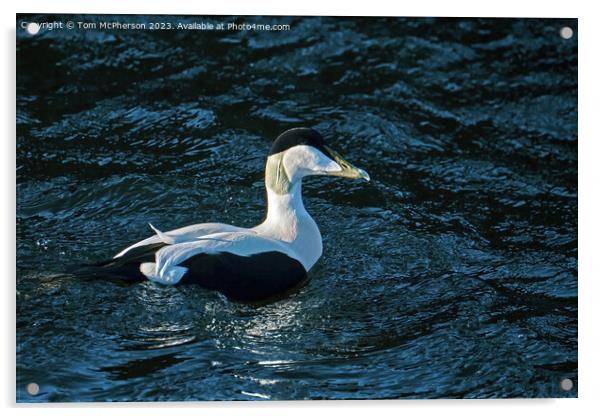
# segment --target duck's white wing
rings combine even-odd
[[[239,256],[247,257],[258,253],[277,252],[284,254],[293,259],[297,259],[297,255],[289,245],[267,237],[261,236],[250,230],[218,233],[202,236],[193,241],[168,245],[158,250],[155,255],[155,263],[142,263],[140,267],[141,272],[151,280],[162,284],[173,285],[179,282],[188,269],[180,264],[196,255],[207,254],[229,253]]]
[[[229,232],[248,231],[247,229],[226,224],[216,223],[205,223],[201,224],[197,224],[184,227],[166,232],[162,232],[149,224],[155,233],[153,236],[140,241],[126,248],[113,257],[119,258],[132,249],[142,246],[159,243],[172,244],[177,244],[187,242],[195,241],[200,237],[216,233]]]

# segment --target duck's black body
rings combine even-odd
[[[188,269],[178,284],[196,284],[208,289],[219,291],[232,300],[243,302],[256,302],[276,297],[283,294],[301,285],[307,279],[307,273],[300,262],[280,252],[274,251],[255,254],[247,257],[226,252],[211,254],[202,253],[192,257],[180,264]],[[131,250],[123,256],[80,269],[78,274],[99,277],[128,282],[141,282],[148,279],[140,270],[140,264],[154,261],[156,251],[168,244],[158,243],[139,247]]]
[[[231,299],[246,302],[253,302],[275,297],[288,291],[300,285],[307,277],[306,272],[300,262],[276,251],[253,254],[248,257],[238,256],[230,253],[210,254],[202,254],[192,257],[181,264],[189,270],[180,283],[189,284],[198,284],[206,288],[219,291]]]

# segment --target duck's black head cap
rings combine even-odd
[[[299,145],[306,145],[315,147],[327,156],[331,157],[330,154],[326,148],[326,142],[320,133],[313,129],[309,128],[294,128],[286,131],[278,136],[274,142],[269,153],[271,155],[282,152],[292,147]]]

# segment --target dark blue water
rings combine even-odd
[[[113,17],[107,20],[245,22],[290,24],[290,31],[184,31],[52,30],[30,37],[20,27],[19,21],[102,21],[102,17],[19,16],[17,35],[17,401],[196,400],[547,397],[576,397],[577,386],[577,20],[530,19],[236,18]],[[102,260],[152,233],[147,222],[166,230],[194,223],[217,221],[252,227],[264,216],[263,164],[272,140],[284,130],[296,126],[316,127],[346,158],[371,173],[370,184],[331,178],[304,181],[305,204],[321,228],[325,250],[306,287],[289,297],[260,307],[230,302],[222,296],[197,287],[161,287],[151,283],[124,285],[100,281],[80,281],[65,272],[70,266]],[[559,29],[567,24],[575,30],[572,40],[559,37]],[[24,389],[31,381],[40,384],[40,394],[30,397]],[[576,387],[566,393],[559,386],[562,379],[570,378]]]

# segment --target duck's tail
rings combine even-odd
[[[79,265],[69,270],[68,273],[80,278],[87,278],[115,280],[130,282],[139,282],[145,280],[146,278],[140,271],[136,264],[131,263],[121,264],[120,264],[111,260],[97,263]]]
[[[70,274],[84,278],[97,278],[115,280],[130,282],[138,282],[146,280],[147,276],[141,272],[141,264],[155,261],[155,252],[166,245],[165,243],[155,243],[137,247],[129,251],[122,256],[103,261],[97,263],[78,265],[67,272]]]

